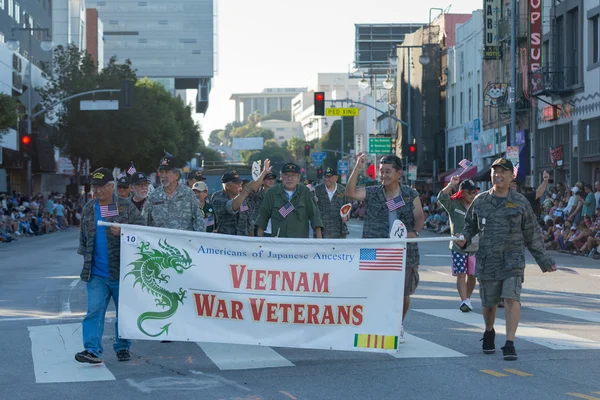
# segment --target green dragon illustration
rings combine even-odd
[[[164,333],[168,335],[168,329],[171,323],[165,324],[157,334],[150,334],[142,327],[142,323],[147,320],[161,320],[170,318],[176,313],[179,301],[183,305],[183,301],[186,297],[186,291],[180,288],[178,292],[170,292],[160,285],[160,283],[168,283],[171,276],[163,274],[167,269],[171,268],[180,274],[193,266],[192,261],[187,251],[183,250],[184,255],[176,248],[168,244],[165,238],[163,241],[159,240],[158,245],[162,250],[154,249],[150,249],[150,242],[142,242],[138,247],[140,258],[128,265],[133,265],[133,269],[125,276],[133,275],[135,279],[133,287],[140,282],[142,292],[145,288],[147,292],[155,297],[156,307],[169,308],[165,311],[161,312],[145,312],[140,315],[137,321],[137,325],[141,332],[150,337],[158,337]]]

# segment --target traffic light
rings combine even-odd
[[[417,161],[417,148],[415,144],[410,144],[408,148],[408,161],[411,163],[416,163]]]
[[[317,171],[317,178],[321,179],[323,176],[323,170],[322,168],[318,168]]]
[[[314,115],[317,116],[325,116],[325,96],[324,92],[315,92],[314,95]]]
[[[309,157],[310,155],[311,150],[311,146],[310,144],[306,144],[304,147],[304,152],[306,157]]]
[[[31,157],[32,151],[32,138],[31,136],[26,134],[27,133],[21,133],[20,136],[20,149],[22,154],[27,158]]]

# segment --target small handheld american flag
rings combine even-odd
[[[401,207],[402,207],[406,204],[402,198],[403,197],[399,196],[390,200],[389,200],[385,203],[388,208],[389,212],[394,211]]]
[[[119,215],[118,210],[116,204],[111,204],[107,205],[101,205],[100,208],[100,213],[102,218],[118,216]]]
[[[513,177],[516,178],[518,173],[519,163],[517,163],[513,168]]]
[[[127,172],[123,171],[117,176],[117,179],[122,179],[120,178],[126,177],[126,173]]]
[[[243,212],[248,211],[249,209],[249,208],[245,201],[244,201],[240,207],[240,211]]]
[[[279,213],[285,218],[288,215],[295,209],[293,205],[289,202],[287,203],[279,209]]]
[[[464,169],[466,169],[472,166],[472,162],[467,159],[464,159],[457,164]]]
[[[129,175],[133,175],[136,171],[135,167],[134,166],[132,162],[130,166],[127,171],[127,172]]]

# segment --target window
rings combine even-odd
[[[3,33],[1,31],[0,33],[0,43],[5,43],[5,37]]]
[[[14,18],[16,22],[20,24],[21,22],[21,12],[19,3],[15,2],[14,7]]]
[[[549,69],[550,61],[550,51],[549,42],[548,40],[543,42],[542,47],[542,53],[543,67],[547,70]]]
[[[110,19],[109,24],[114,25],[118,24],[118,20],[111,20]]]
[[[600,36],[599,23],[600,15],[598,14],[590,19],[589,26],[589,30],[590,32],[588,36],[591,47],[589,52],[590,56],[590,60],[589,64],[596,64],[600,62],[599,51],[600,53]]]
[[[472,157],[472,143],[466,143],[464,147],[464,158],[465,158],[471,161],[473,160]]]
[[[464,52],[461,51],[459,54],[459,74],[462,76],[464,73]]]
[[[481,100],[481,86],[482,85],[478,84],[477,89],[477,110],[476,117],[479,118],[481,109],[480,98]]]
[[[554,48],[555,70],[558,73],[562,73],[564,65],[563,62],[563,55],[565,54],[564,43],[563,34],[564,36],[564,18],[561,16],[556,19],[556,33],[555,37],[556,43]]]
[[[452,169],[454,169],[456,164],[455,165],[454,148],[449,148],[448,151],[448,159],[447,170]]]
[[[472,119],[472,90],[470,87],[469,91],[468,104],[468,121],[471,121]]]
[[[456,156],[455,158],[458,163],[464,159],[463,154],[463,146],[461,145],[456,147]]]
[[[578,9],[576,8],[568,13],[569,23],[569,34],[568,41],[570,49],[570,54],[567,59],[570,61],[569,80],[569,85],[575,85],[579,84],[579,16]]]
[[[0,10],[4,10],[5,8],[5,0],[0,0]]]
[[[14,15],[14,9],[13,0],[8,0],[7,4],[8,8],[8,13],[9,17],[13,17]]]
[[[179,43],[195,43],[197,42],[196,39],[180,39]]]
[[[459,123],[462,124],[463,124],[463,119],[464,107],[463,96],[463,92],[461,92],[460,95],[460,114]]]
[[[451,125],[454,126],[455,124],[455,98],[456,97],[452,96],[451,103]]]

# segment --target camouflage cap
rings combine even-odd
[[[222,183],[227,183],[232,182],[237,184],[241,184],[242,183],[242,179],[240,178],[238,173],[234,170],[233,170],[224,174],[221,179],[222,179]]]
[[[502,168],[508,171],[513,171],[513,165],[511,161],[507,159],[503,158],[499,158],[495,160],[491,166],[492,169],[497,166]]]
[[[113,176],[112,171],[107,168],[98,168],[92,173],[91,178],[91,185],[102,186],[103,186],[109,182],[114,181],[114,177]]]
[[[297,164],[291,163],[286,163],[282,168],[281,172],[282,174],[287,172],[300,173],[301,173],[301,169]]]
[[[124,176],[117,179],[117,187],[128,187],[129,185],[129,179],[125,176]]]

